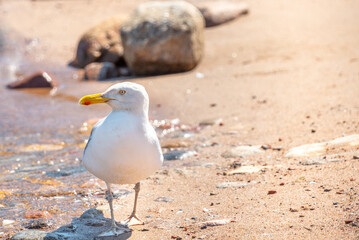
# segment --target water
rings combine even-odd
[[[105,105],[99,106],[91,106],[91,109],[78,105],[78,99],[85,94],[97,92],[101,89],[106,89],[112,82],[81,82],[76,78],[77,71],[66,66],[61,67],[53,65],[28,61],[24,56],[26,51],[36,55],[37,43],[35,39],[26,42],[4,39],[4,34],[0,32],[0,169],[0,219],[16,221],[7,226],[0,228],[0,238],[7,238],[22,229],[36,225],[46,231],[53,229],[70,222],[74,218],[87,209],[105,201],[104,194],[106,188],[105,184],[88,173],[81,165],[81,157],[93,124],[101,117],[105,116],[111,109]],[[6,84],[16,79],[18,74],[26,74],[34,72],[43,69],[54,75],[60,85],[56,94],[51,94],[50,89],[33,89],[11,90],[6,88]],[[178,119],[172,120],[154,120],[153,123],[160,138],[175,138],[186,136],[193,136],[198,130],[198,126],[194,127],[182,125]],[[35,219],[25,218],[29,210],[42,211],[47,211],[53,216],[38,223],[31,222]],[[115,195],[120,195],[124,190],[119,185],[113,189]],[[42,58],[35,55],[34,59]]]

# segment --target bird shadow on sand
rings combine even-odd
[[[132,230],[127,227],[123,226],[125,233],[121,234],[117,236],[98,236],[102,233],[110,229],[111,223],[111,219],[105,218],[102,211],[95,208],[91,208],[83,213],[79,218],[75,218],[69,225],[62,226],[54,231],[46,234],[44,240],[88,240],[92,239],[97,240],[124,240],[130,238],[132,234]]]

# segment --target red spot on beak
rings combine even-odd
[[[87,101],[83,103],[85,104],[83,105],[90,105],[92,103],[88,101]]]

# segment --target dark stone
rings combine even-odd
[[[18,80],[7,85],[7,88],[13,89],[18,88],[51,88],[59,86],[55,78],[48,73],[43,71],[40,71],[24,77],[20,77]]]
[[[47,221],[42,219],[38,219],[40,220],[33,220],[29,222],[29,223],[25,225],[25,228],[30,229],[40,229],[45,228],[49,226]]]
[[[93,62],[111,62],[120,65],[124,65],[123,53],[123,49],[121,41],[120,33],[119,29],[126,18],[123,16],[116,16],[105,20],[101,22],[84,33],[79,42],[78,45],[75,59],[69,64],[73,66],[83,68],[87,65]]]

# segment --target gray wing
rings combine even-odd
[[[84,155],[88,147],[94,133],[96,128],[96,124],[92,129],[88,140],[85,148],[83,154]]]
[[[88,140],[85,148],[83,152],[83,155],[85,155],[85,153],[93,136],[95,131],[99,124],[100,125],[103,121],[105,119],[102,119],[100,120],[94,125],[92,129]]]

